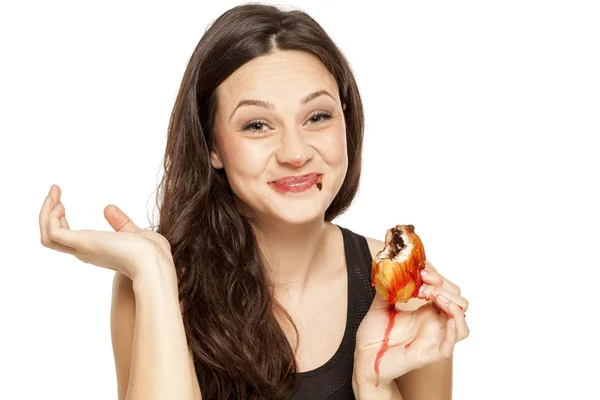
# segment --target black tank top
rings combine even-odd
[[[321,366],[313,370],[297,374],[298,381],[297,388],[291,398],[295,400],[338,400],[355,399],[352,388],[352,378],[356,332],[362,320],[370,307],[376,291],[371,285],[371,256],[365,237],[355,233],[348,229],[338,226],[342,230],[348,277],[348,299],[346,325],[345,332],[341,344],[331,359]]]

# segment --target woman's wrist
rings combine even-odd
[[[143,262],[138,265],[137,272],[132,279],[134,292],[136,296],[144,293],[145,292],[153,292],[157,290],[165,290],[176,295],[178,294],[178,287],[176,273],[174,266],[171,262],[164,261],[157,258],[149,258],[144,262]]]
[[[374,365],[372,361],[373,355],[368,353],[365,354],[356,348],[354,356],[353,385],[358,385],[362,388],[375,388],[376,386],[380,386],[384,388],[388,387],[397,388],[392,378],[396,378],[407,372],[403,367],[400,371],[400,374],[393,377],[388,374],[384,373],[384,376],[379,376],[375,371]],[[401,366],[403,360],[397,360],[397,366]]]

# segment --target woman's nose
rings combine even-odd
[[[304,164],[313,157],[313,149],[305,143],[300,133],[294,132],[293,133],[287,132],[284,134],[285,138],[282,139],[279,147],[276,152],[276,157],[278,162],[284,164],[290,164],[298,167]]]

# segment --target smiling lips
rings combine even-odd
[[[307,190],[316,184],[319,191],[322,189],[322,181],[323,175],[319,173],[310,173],[305,175],[299,176],[291,176],[282,178],[275,181],[268,182],[270,185],[280,192],[284,193],[289,192],[302,192]]]

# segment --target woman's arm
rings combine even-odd
[[[201,395],[191,353],[188,349],[177,291],[177,286],[166,272],[164,276],[159,271],[165,271],[166,265],[159,268],[148,268],[147,271],[154,271],[133,282],[127,277],[117,272],[114,279],[111,312],[111,332],[117,377],[119,400],[151,400],[180,399],[201,400]]]
[[[404,400],[452,400],[452,357],[448,358],[415,370],[409,372],[395,380],[396,385],[403,396]]]

